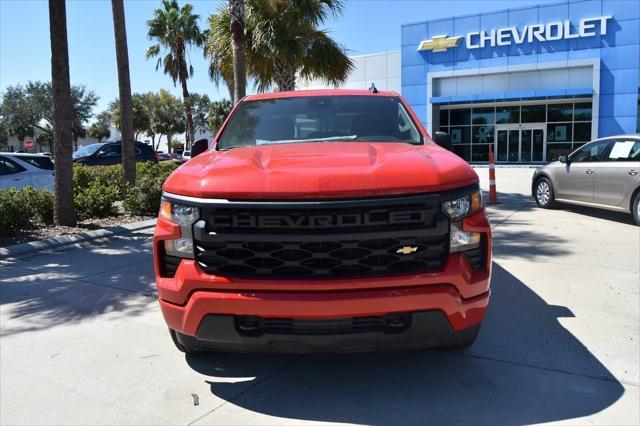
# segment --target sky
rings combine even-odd
[[[335,40],[346,47],[350,56],[400,49],[400,26],[405,23],[539,4],[555,0],[412,0],[347,0],[342,15],[327,21],[324,26]],[[109,104],[118,94],[117,74],[111,5],[110,0],[67,0],[67,19],[71,83],[84,85],[95,92],[100,98],[94,114],[107,109]],[[8,85],[23,84],[31,80],[51,80],[48,5],[47,0],[0,0],[0,91],[4,91]],[[145,51],[152,43],[147,36],[146,21],[152,18],[154,9],[160,6],[160,0],[124,0],[125,8],[132,92],[157,91],[163,87],[180,97],[181,91],[162,70],[155,70],[156,60],[145,58]],[[190,91],[209,95],[213,99],[228,98],[228,92],[224,84],[217,88],[207,74],[208,64],[201,51],[190,51],[190,59],[196,73],[188,83]],[[201,29],[205,29],[207,17],[227,2],[208,0],[190,0],[200,18]]]

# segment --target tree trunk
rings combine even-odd
[[[134,185],[136,178],[136,170],[135,159],[133,118],[128,51],[123,0],[112,0],[112,8],[114,27],[119,87],[120,114],[121,120],[122,146],[122,162],[125,182]]]
[[[278,59],[274,61],[274,72],[275,74],[274,79],[278,87],[278,91],[291,91],[295,90],[296,80],[296,67],[287,61]]]
[[[234,79],[233,96],[232,94],[234,104],[240,101],[246,95],[246,79],[245,46],[245,24],[244,19],[245,15],[244,0],[229,0],[230,22],[230,29],[232,36],[232,45],[233,67]]]
[[[235,106],[234,91],[235,91],[233,83],[227,82],[227,86],[229,93],[230,98],[233,106],[234,104]]]
[[[186,146],[190,149],[191,145],[194,141],[195,137],[193,120],[192,116],[192,112],[187,85],[187,78],[186,73],[183,69],[180,76],[182,88],[183,96],[183,100],[186,118]]]
[[[53,112],[53,128],[55,179],[54,210],[54,221],[55,225],[76,226],[76,220],[72,182],[73,169],[72,164],[72,107],[70,81],[65,0],[49,0],[49,9],[51,56]]]
[[[166,135],[167,139],[167,149],[168,153],[171,153],[172,149],[171,144],[171,139],[172,135],[170,134],[168,134]]]

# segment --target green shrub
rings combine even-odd
[[[53,214],[54,196],[53,192],[42,190],[38,190],[32,187],[23,188],[23,194],[26,198],[26,201],[29,205],[30,211],[32,212],[39,222],[49,225],[53,224]]]
[[[148,215],[156,215],[159,209],[162,192],[162,185],[167,178],[178,166],[177,164],[170,162],[157,163],[159,164],[147,163],[138,163],[137,168],[136,185],[132,187],[128,188],[124,203],[124,207],[126,211],[133,214]]]
[[[74,195],[74,200],[77,218],[80,220],[95,218],[102,218],[115,215],[117,211],[115,204],[118,198],[118,190],[115,186],[104,185],[95,179],[88,187],[78,191]]]
[[[11,236],[22,230],[30,229],[38,222],[49,224],[53,223],[53,195],[50,191],[38,190],[30,186],[22,189],[17,189],[13,188],[4,190],[0,190],[0,236]]]
[[[25,201],[21,190],[12,188],[7,190],[0,190],[0,236],[10,236],[15,234],[21,230],[28,229],[32,227],[31,221],[32,217],[29,206]]]
[[[115,188],[117,191],[117,200],[123,200],[125,193],[124,179],[121,165],[99,166],[89,166],[81,164],[74,164],[73,169],[73,183],[74,195],[87,189],[93,184]]]

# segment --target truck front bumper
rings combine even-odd
[[[463,253],[450,254],[441,270],[417,274],[324,280],[281,280],[235,279],[206,274],[193,259],[181,259],[173,277],[162,277],[157,253],[154,257],[160,306],[167,325],[177,332],[177,337],[191,346],[222,350],[268,350],[300,352],[325,349],[333,351],[364,350],[381,348],[444,345],[451,341],[458,341],[474,330],[484,317],[490,299],[491,253],[490,227],[483,211],[464,220],[464,230],[487,233],[484,266],[474,270]],[[350,329],[349,325],[369,319],[385,320],[386,316],[395,314],[408,318],[404,327],[395,330],[363,328]],[[248,317],[263,322],[290,324],[283,328],[248,331],[241,329],[240,322]],[[180,235],[171,222],[160,219],[156,227],[155,248],[165,239]],[[296,328],[300,323],[304,326],[302,330]]]
[[[454,331],[443,312],[436,310],[407,313],[401,315],[389,314],[379,317],[348,318],[317,320],[276,319],[271,321],[270,332],[243,332],[239,316],[206,314],[198,328],[196,337],[176,332],[176,339],[183,345],[193,349],[238,352],[267,352],[290,353],[331,352],[350,352],[406,349],[430,347],[455,346],[473,338],[478,329],[473,326],[460,331]],[[399,330],[385,325],[400,317],[407,321]]]

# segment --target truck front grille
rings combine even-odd
[[[449,251],[449,221],[440,211],[440,198],[436,195],[356,200],[307,202],[232,202],[202,206],[202,219],[194,224],[195,259],[207,274],[231,277],[280,278],[339,278],[416,273],[434,270],[442,267]]]

